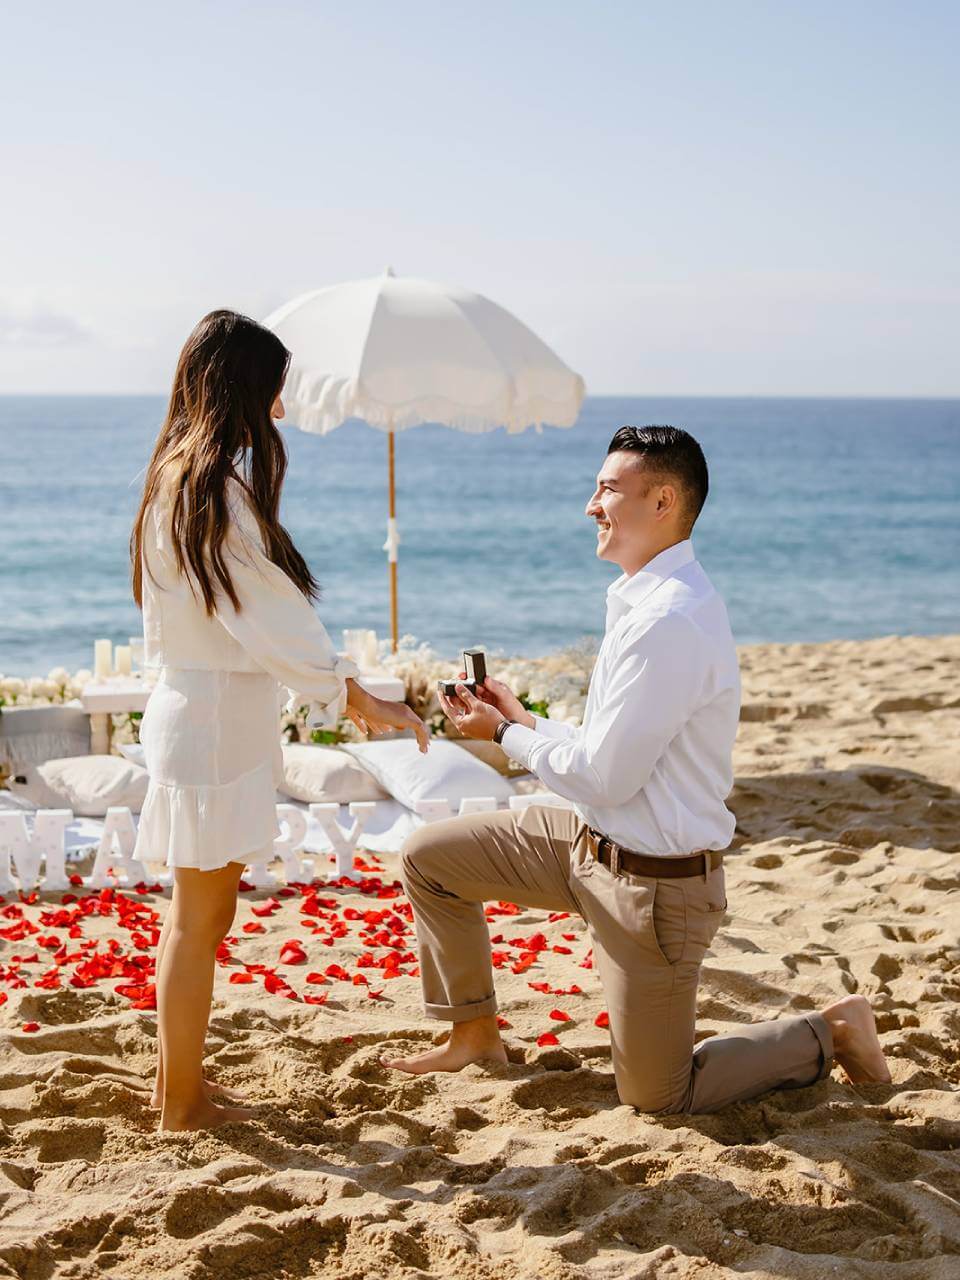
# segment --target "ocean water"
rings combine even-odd
[[[583,512],[613,432],[622,424],[667,423],[686,427],[702,442],[711,470],[711,493],[693,536],[696,553],[725,597],[738,642],[817,640],[960,631],[960,401],[617,398],[589,398],[574,429],[469,435],[429,425],[396,436],[400,628],[451,656],[461,647],[484,643],[493,653],[538,655],[603,631],[605,588],[620,570],[595,558],[595,529]],[[160,397],[0,397],[0,673],[43,675],[53,666],[92,666],[93,640],[102,635],[121,643],[141,629],[128,584],[127,541],[147,459],[165,407]],[[363,423],[349,423],[324,438],[284,428],[291,459],[282,504],[284,520],[324,587],[319,613],[339,648],[344,627],[370,627],[389,635],[389,589],[386,559],[387,438]]]

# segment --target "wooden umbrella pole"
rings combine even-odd
[[[391,430],[388,434],[389,488],[389,527],[388,540],[391,604],[392,652],[396,653],[398,649],[398,607],[396,526],[395,463],[395,433]]]

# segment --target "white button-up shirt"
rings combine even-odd
[[[724,603],[699,563],[688,538],[669,547],[632,575],[623,574],[608,587],[605,634],[591,678],[581,727],[537,717],[534,729],[515,723],[504,732],[502,746],[510,757],[523,763],[554,792],[570,800],[583,820],[626,848],[651,855],[676,856],[729,846],[736,820],[724,803],[733,785],[732,751],[739,720],[740,685],[737,655]]]

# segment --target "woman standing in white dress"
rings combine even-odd
[[[159,1049],[155,1101],[165,1130],[199,1129],[250,1117],[245,1108],[215,1104],[201,1066],[211,1004],[216,950],[233,922],[239,878],[247,861],[269,856],[276,832],[275,789],[282,776],[279,719],[284,692],[290,708],[310,704],[309,723],[333,725],[346,713],[365,734],[390,727],[414,729],[422,751],[427,751],[428,729],[408,706],[372,697],[356,683],[357,666],[338,655],[311,604],[320,588],[277,517],[287,459],[274,419],[283,417],[281,394],[290,355],[274,333],[231,311],[214,311],[202,320],[187,340],[178,363],[169,408],[151,459],[131,540],[134,597],[143,610],[146,664],[159,668],[159,678],[140,726],[150,783],[139,826],[136,857],[164,861],[174,869],[174,891],[157,954]]]

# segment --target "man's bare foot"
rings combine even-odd
[[[439,1071],[456,1072],[473,1063],[484,1061],[491,1061],[505,1064],[508,1060],[494,1017],[483,1017],[464,1022],[454,1023],[446,1042],[421,1054],[406,1058],[380,1058],[381,1064],[392,1069],[416,1075]]]
[[[212,1129],[231,1123],[247,1121],[256,1116],[256,1111],[250,1108],[220,1105],[213,1102],[205,1095],[198,1103],[187,1107],[175,1107],[169,1104],[163,1106],[159,1128],[160,1132],[179,1132]]]
[[[831,1028],[834,1041],[834,1056],[851,1083],[891,1083],[891,1078],[877,1033],[873,1011],[867,999],[859,995],[850,995],[821,1011]]]
[[[243,1096],[240,1092],[229,1088],[215,1081],[205,1078],[203,1082],[204,1091],[209,1098],[220,1096],[235,1102],[241,1102]],[[160,1110],[162,1106],[162,1092],[163,1088],[162,1081],[157,1081],[154,1086],[149,1105],[151,1109]]]

